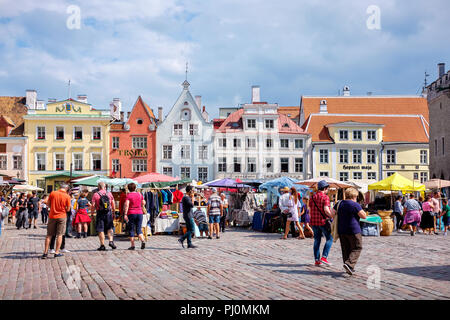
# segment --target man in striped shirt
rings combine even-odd
[[[207,221],[206,213],[200,209],[197,209],[194,213],[193,217],[199,229],[200,235],[201,238],[209,236],[209,225]],[[201,236],[204,232],[205,236]]]

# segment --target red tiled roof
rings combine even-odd
[[[288,116],[289,118],[294,120],[298,118],[300,113],[300,106],[287,106],[285,107],[280,107],[278,108],[278,112],[284,114]]]

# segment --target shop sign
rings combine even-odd
[[[139,157],[147,157],[148,155],[148,154],[147,150],[143,149],[133,149],[131,150],[118,150],[119,156]]]
[[[345,170],[372,170],[372,166],[350,166],[344,165],[343,168]]]

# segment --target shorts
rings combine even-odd
[[[97,214],[96,217],[96,230],[98,233],[102,232],[106,233],[114,228],[113,220],[113,216],[110,212],[110,214]]]
[[[450,216],[445,216],[445,215],[442,217],[444,226],[450,226]]]
[[[61,236],[65,234],[66,228],[66,223],[67,219],[65,218],[51,218],[48,220],[47,231],[47,236]]]
[[[210,215],[209,218],[209,223],[220,223],[220,215]]]
[[[198,226],[200,232],[208,232],[209,230],[208,224],[204,223],[200,223]]]
[[[134,237],[135,235],[135,230],[137,234],[138,235],[143,234],[142,230],[143,214],[132,214],[128,215],[128,222],[127,226],[130,233],[130,237]]]
[[[29,211],[29,219],[35,218],[33,219],[38,219],[38,211]]]

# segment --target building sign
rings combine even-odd
[[[372,170],[372,166],[350,166],[344,165],[343,168],[345,170]]]
[[[81,113],[81,107],[76,108],[72,103],[68,102],[65,103],[59,107],[56,107],[56,112],[64,112],[68,113],[72,111],[74,112]]]
[[[148,154],[147,150],[143,149],[134,149],[132,150],[118,150],[119,156],[139,157],[147,157],[148,155]]]

